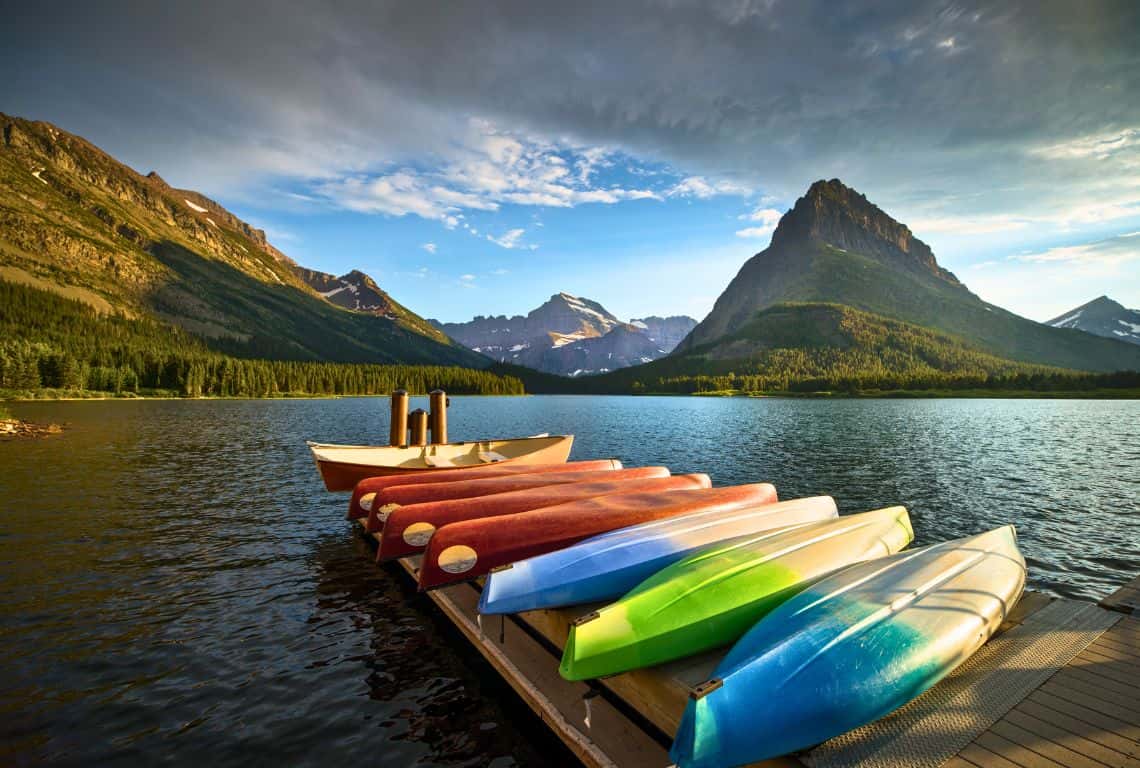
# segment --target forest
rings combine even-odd
[[[200,397],[261,397],[319,395],[379,395],[401,387],[418,394],[439,387],[456,394],[523,394],[523,384],[518,378],[476,369],[448,366],[351,364],[238,358],[211,350],[197,337],[164,323],[117,314],[100,314],[86,304],[45,291],[0,280],[0,389],[6,395],[32,395],[41,390]]]

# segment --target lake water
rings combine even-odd
[[[477,655],[395,571],[375,567],[368,546],[343,518],[346,498],[324,492],[303,441],[382,442],[387,436],[387,402],[379,398],[305,401],[176,401],[15,404],[15,416],[67,424],[62,436],[0,443],[0,764],[228,764],[569,765],[572,761]],[[456,398],[448,418],[452,439],[551,431],[577,434],[573,458],[617,456],[629,465],[665,463],[677,472],[705,471],[719,484],[772,480],[784,498],[831,493],[845,513],[900,503],[911,509],[918,545],[1016,523],[1034,589],[1095,599],[1140,571],[1140,403],[1121,401],[728,399],[584,397]]]

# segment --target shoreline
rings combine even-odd
[[[1140,388],[1108,389],[1102,388],[1093,390],[1042,391],[1034,390],[973,389],[965,390],[859,390],[852,392],[821,391],[817,392],[771,391],[756,392],[733,390],[685,393],[668,392],[606,393],[527,393],[520,395],[474,394],[457,394],[461,397],[522,397],[547,395],[643,397],[751,398],[792,399],[1076,399],[1099,400],[1140,400]],[[218,395],[189,397],[170,394],[123,394],[69,390],[56,395],[46,389],[36,394],[21,391],[14,397],[0,390],[0,403],[74,402],[93,401],[244,401],[267,400],[326,400],[350,398],[388,398],[391,394],[342,394],[338,395],[293,393],[264,396],[226,396]]]

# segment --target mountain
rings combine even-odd
[[[198,192],[171,187],[157,173],[139,174],[85,140],[48,124],[0,115],[0,279],[78,299],[101,312],[158,320],[193,333],[214,349],[239,356],[277,359],[486,366],[486,360],[456,344],[426,321],[394,301],[359,271],[338,278],[302,268],[268,242],[266,235]]]
[[[929,246],[857,192],[835,179],[816,182],[779,222],[768,248],[749,259],[716,302],[713,310],[673,352],[674,356],[697,355],[723,357],[730,338],[733,355],[746,355],[746,341],[758,349],[771,346],[765,338],[742,339],[739,334],[761,310],[791,303],[822,303],[842,305],[958,338],[980,351],[995,357],[1034,364],[1092,371],[1140,370],[1140,349],[1124,343],[1036,323],[980,300],[950,272],[939,266]]]
[[[667,354],[697,323],[691,318],[678,316],[666,318],[654,317],[622,323],[599,303],[563,292],[555,295],[525,316],[478,316],[466,323],[435,323],[436,327],[458,342],[499,362],[522,366],[549,373],[572,376],[602,373],[655,360]]]
[[[687,316],[675,316],[665,317],[651,316],[646,318],[636,319],[631,319],[630,324],[643,332],[653,343],[666,352],[670,352],[678,346],[697,324],[696,320]]]
[[[1129,309],[1105,296],[1102,296],[1045,323],[1052,327],[1075,329],[1099,336],[1120,340],[1135,344],[1140,344],[1140,310]]]

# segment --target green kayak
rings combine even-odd
[[[581,618],[571,627],[560,668],[562,676],[570,681],[596,678],[669,661],[735,642],[767,613],[815,581],[847,565],[900,551],[912,541],[913,533],[906,508],[892,507],[787,529],[778,529],[731,541],[686,558],[653,575],[616,602]]]

